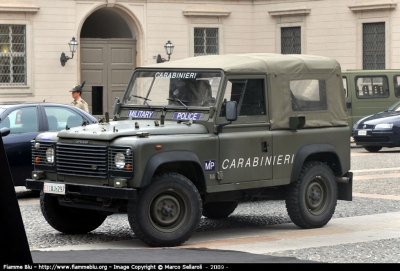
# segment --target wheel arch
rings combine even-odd
[[[192,152],[188,151],[167,151],[169,152],[164,152],[153,155],[149,160],[146,165],[142,180],[141,186],[145,186],[151,183],[152,177],[156,174],[161,171],[173,171],[175,170],[189,179],[196,187],[201,194],[206,190],[205,179],[200,160],[197,155]]]
[[[311,161],[313,160],[323,162],[327,164],[331,169],[335,176],[342,176],[343,174],[341,163],[338,155],[335,149],[332,145],[324,143],[319,144],[312,144],[306,145],[300,148],[297,153],[294,160],[292,172],[291,177],[291,182],[296,181],[301,171],[302,167],[307,161]]]

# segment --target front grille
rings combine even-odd
[[[35,140],[31,141],[32,159],[32,164],[38,166],[52,166],[54,165],[54,161],[52,162],[48,162],[46,158],[46,152],[49,148],[53,148],[54,151],[54,149],[55,144],[53,143],[45,142],[33,141]]]
[[[386,136],[375,136],[371,137],[367,136],[367,137],[360,136],[356,136],[355,138],[354,136],[354,140],[357,144],[358,142],[363,143],[367,143],[371,142],[372,143],[376,143],[380,142],[381,143],[390,142],[390,138]]]
[[[69,175],[90,177],[99,178],[105,178],[108,176],[107,167],[107,146],[67,144],[63,143],[58,143],[56,150],[57,166],[57,170],[58,174],[62,174]]]
[[[359,124],[357,128],[360,129],[374,129],[375,127],[375,125],[367,124]]]

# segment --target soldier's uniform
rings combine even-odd
[[[88,113],[89,113],[88,104],[81,98],[76,101],[72,101],[71,104],[72,105],[77,107],[87,112]]]
[[[71,102],[71,106],[72,105],[81,109],[89,113],[88,105],[80,96],[79,99],[75,101],[75,100]],[[85,81],[81,84],[83,85],[76,85],[69,91],[72,92],[79,92],[81,95],[83,87],[85,83]]]

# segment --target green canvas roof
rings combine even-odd
[[[227,73],[263,73],[279,75],[282,74],[305,73],[331,73],[340,71],[340,64],[335,60],[330,58],[319,56],[296,54],[291,54],[287,55],[266,53],[254,53],[250,54],[237,54],[213,55],[194,57],[173,61],[156,64],[147,65],[139,68],[184,68],[207,69],[221,69]]]
[[[267,97],[270,100],[268,112],[270,117],[271,129],[289,129],[290,125],[289,121],[289,117],[302,116],[306,118],[305,128],[309,128],[327,126],[348,126],[344,95],[343,82],[341,78],[341,68],[339,63],[334,59],[320,56],[296,54],[291,54],[287,55],[266,53],[252,53],[250,54],[233,54],[201,56],[138,67],[138,69],[164,69],[168,70],[177,69],[218,69],[223,70],[226,75],[241,74],[239,75],[254,74],[263,74],[270,75],[269,84]],[[291,80],[324,80],[326,84],[327,106],[327,110],[309,111],[293,111],[290,84]]]

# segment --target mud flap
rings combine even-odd
[[[351,172],[347,172],[343,177],[349,178],[349,182],[345,183],[338,182],[338,200],[352,201],[352,191],[353,173]]]

